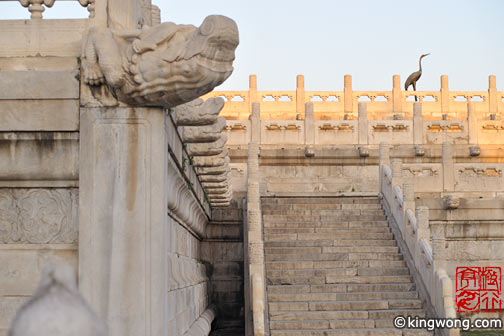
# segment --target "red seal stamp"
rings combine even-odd
[[[502,276],[501,267],[457,267],[456,272],[456,298],[457,312],[502,312],[502,307],[501,288]]]

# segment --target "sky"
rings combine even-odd
[[[295,90],[297,74],[305,75],[305,90],[343,90],[343,78],[345,74],[353,75],[353,90],[391,90],[393,74],[401,75],[401,87],[409,74],[418,70],[418,57],[424,53],[432,53],[422,61],[423,73],[417,84],[417,90],[440,90],[440,75],[448,75],[450,90],[486,91],[488,87],[488,75],[497,75],[497,89],[504,91],[504,0],[268,0],[152,0],[161,8],[162,20],[199,26],[206,16],[212,14],[226,15],[236,21],[240,32],[240,44],[237,49],[234,74],[216,90],[247,90],[249,74],[258,75],[258,90]],[[56,2],[54,7],[45,11],[44,18],[85,17],[88,12],[76,2]],[[0,19],[27,18],[30,13],[17,2],[0,2]]]

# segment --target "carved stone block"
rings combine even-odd
[[[176,122],[177,126],[197,126],[210,125],[215,123],[218,115],[224,106],[224,100],[219,97],[211,98],[205,101],[199,98],[193,101],[176,107],[175,112]]]
[[[36,244],[59,243],[75,243],[78,238],[77,200],[78,196],[78,189],[16,189],[0,188],[0,243],[31,243]]]

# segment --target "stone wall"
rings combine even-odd
[[[29,298],[35,289],[44,266],[51,263],[68,263],[77,269],[79,180],[79,82],[76,78],[78,63],[76,57],[6,57],[7,49],[14,54],[22,54],[26,50],[3,48],[0,60],[0,251],[0,308],[0,335],[5,335],[16,310]],[[6,35],[2,27],[1,40]]]
[[[244,264],[243,219],[242,198],[235,198],[228,208],[216,209],[212,212],[212,220],[207,227],[207,233],[201,247],[201,258],[210,268],[211,301],[217,306],[218,314],[213,326],[213,334],[218,335],[226,332],[238,335],[244,333]]]

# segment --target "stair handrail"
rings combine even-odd
[[[438,227],[435,232],[429,233],[429,208],[424,206],[415,208],[415,204],[411,195],[405,195],[406,183],[402,189],[399,184],[402,180],[400,172],[402,164],[394,160],[392,170],[386,163],[388,159],[380,159],[380,166],[381,178],[380,193],[383,204],[401,232],[402,237],[412,257],[415,268],[424,283],[428,295],[434,307],[435,312],[438,317],[449,318],[456,318],[456,313],[454,307],[453,287],[451,279],[446,272],[444,250],[444,227]],[[442,330],[443,335],[456,336],[460,335],[460,330],[456,329]],[[410,182],[409,192],[413,192],[413,187]],[[428,241],[430,237],[434,244]],[[408,226],[412,231],[407,230]]]

